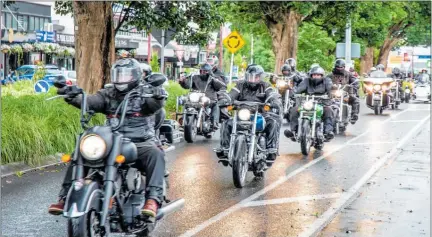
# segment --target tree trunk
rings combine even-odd
[[[373,67],[374,51],[374,47],[367,47],[366,50],[365,55],[361,57],[360,68],[360,75],[363,75],[363,73],[368,73],[370,69],[371,68]]]
[[[394,37],[388,36],[387,37],[384,42],[380,49],[380,51],[378,59],[378,64],[383,64],[385,69],[386,68],[387,68],[388,59],[391,49],[395,46],[399,39]]]
[[[283,22],[276,22],[266,19],[266,24],[272,38],[272,45],[273,51],[275,55],[275,66],[274,73],[280,73],[280,69],[286,59],[291,58],[296,58],[298,42],[298,29],[301,22],[302,16],[298,13],[292,10],[290,10],[285,16]]]
[[[78,85],[88,93],[95,93],[110,81],[110,69],[115,57],[114,27],[112,7],[111,2],[93,2],[73,1],[75,24],[78,28],[75,32],[76,68],[78,81]]]

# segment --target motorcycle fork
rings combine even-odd
[[[252,126],[252,129],[250,142],[248,158],[248,162],[251,163],[254,155],[255,149],[256,131],[256,126],[257,120],[258,110],[256,110]]]
[[[312,122],[312,135],[311,139],[315,140],[313,139],[317,136],[315,134],[316,124],[316,117],[317,111],[316,113],[317,109],[317,103],[315,103],[314,106],[314,112]]]
[[[284,110],[284,114],[288,113],[289,98],[289,94],[290,90],[288,88],[285,93],[285,99]]]
[[[202,119],[204,107],[201,107],[199,112],[198,115],[197,126],[198,130],[202,132]]]
[[[238,111],[234,110],[233,120],[232,131],[230,138],[230,142],[228,156],[229,163],[232,164],[232,159],[234,150],[234,146],[237,130],[237,112]]]

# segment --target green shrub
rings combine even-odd
[[[178,83],[174,81],[169,81],[169,84],[165,88],[169,94],[165,107],[166,113],[166,118],[174,119],[175,118],[176,100],[177,97],[183,95],[187,94],[189,90],[185,89],[182,88],[179,83]]]

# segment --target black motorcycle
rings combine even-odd
[[[66,198],[63,216],[68,218],[67,228],[68,236],[78,237],[95,236],[107,236],[111,233],[121,233],[134,234],[138,236],[147,236],[155,227],[157,221],[167,215],[180,209],[184,206],[184,199],[180,199],[170,202],[165,198],[162,208],[158,210],[156,218],[151,218],[141,215],[141,210],[145,203],[145,175],[133,166],[138,159],[137,146],[129,139],[124,137],[118,130],[123,126],[129,99],[133,96],[153,97],[153,94],[145,94],[140,90],[145,87],[140,85],[139,90],[133,90],[126,95],[124,100],[116,111],[116,115],[121,111],[120,121],[115,116],[109,120],[109,125],[97,126],[92,127],[88,125],[95,112],[87,109],[87,94],[81,89],[73,88],[71,92],[76,95],[82,94],[81,113],[81,125],[84,132],[76,136],[76,145],[72,155],[68,160],[74,165],[72,178],[73,182]],[[65,87],[65,80],[57,79],[54,84],[57,88]],[[156,86],[162,85],[163,81],[154,81],[151,85]],[[59,97],[68,97],[64,96],[55,96],[47,100]],[[166,192],[166,181],[164,187],[164,197]]]
[[[289,124],[289,114],[290,108],[294,107],[296,102],[293,96],[294,94],[293,90],[294,86],[294,84],[293,77],[296,75],[291,75],[293,76],[284,76],[280,77],[278,76],[274,76],[276,79],[276,87],[278,91],[282,98],[283,110],[283,116]]]
[[[266,164],[267,153],[266,148],[266,137],[264,132],[265,126],[265,120],[259,111],[260,110],[270,113],[271,109],[269,105],[265,103],[246,101],[235,101],[230,109],[234,110],[233,119],[233,124],[229,148],[229,150],[224,152],[227,153],[227,158],[218,157],[220,158],[219,162],[226,166],[231,165],[233,172],[233,179],[235,187],[242,188],[245,184],[247,171],[252,171],[256,177],[262,178],[267,167]]]

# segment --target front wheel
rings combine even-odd
[[[240,188],[244,187],[246,179],[246,175],[248,171],[248,151],[245,137],[241,135],[236,138],[236,140],[234,145],[233,160],[232,168],[233,170],[233,179],[235,187]]]
[[[375,105],[374,107],[374,111],[375,115],[379,115],[380,113],[380,109],[378,105]]]
[[[310,151],[311,145],[311,137],[312,137],[310,133],[311,133],[310,124],[308,120],[304,120],[303,122],[302,129],[302,133],[300,137],[300,139],[301,151],[303,155],[308,155]]]
[[[405,97],[405,103],[409,103],[410,99],[410,97],[411,96],[407,95]]]
[[[187,143],[192,143],[196,140],[197,128],[196,124],[196,120],[194,116],[190,116],[188,117],[184,127],[184,137]]]
[[[87,213],[82,216],[76,218],[72,218],[68,220],[67,227],[68,237],[100,237],[109,236],[109,227],[104,229],[99,226],[100,220],[99,216],[95,210],[91,210],[91,211]]]

